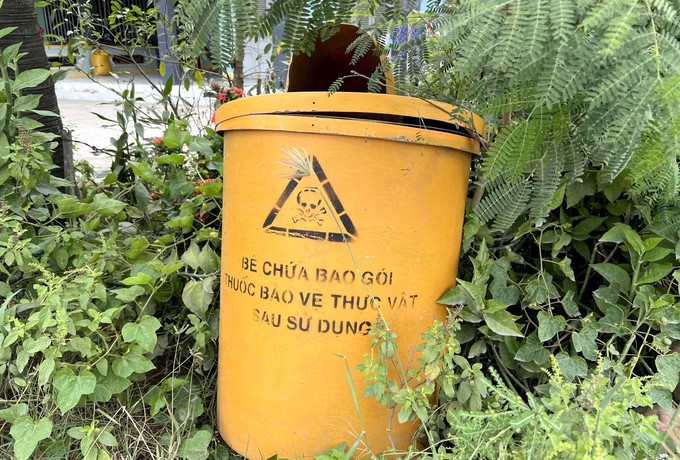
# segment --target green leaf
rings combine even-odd
[[[141,285],[150,285],[154,278],[150,275],[146,273],[140,271],[134,276],[126,278],[121,281],[124,285],[128,286]]]
[[[155,172],[148,163],[144,162],[139,162],[129,161],[128,164],[132,169],[137,176],[146,181],[154,184],[159,186],[163,186],[164,182]]]
[[[0,38],[2,38],[8,35],[18,28],[15,26],[12,27],[7,27],[0,29]],[[0,5],[1,7],[1,2]]]
[[[157,340],[157,336],[156,332],[162,325],[156,317],[145,315],[139,319],[137,323],[128,323],[124,325],[121,331],[124,341],[128,343],[135,341],[140,347],[143,352],[150,352],[154,350]]]
[[[37,447],[39,442],[50,437],[52,431],[53,425],[52,421],[46,417],[42,418],[35,424],[33,419],[27,416],[22,416],[13,423],[9,433],[15,439],[13,449],[17,460],[25,460],[29,459]]]
[[[657,372],[655,376],[655,382],[661,384],[665,388],[671,391],[675,389],[679,382],[680,362],[680,353],[671,353],[666,355],[658,356],[655,361]]]
[[[56,364],[55,359],[50,357],[42,361],[39,367],[38,372],[38,383],[41,387],[45,385],[49,380],[51,376],[54,371]]]
[[[561,351],[556,357],[561,374],[564,376],[567,382],[573,381],[575,377],[586,377],[588,370],[588,366],[586,361],[582,357],[578,356],[573,357]]]
[[[170,164],[175,165],[183,165],[185,161],[185,156],[181,154],[169,154],[167,155],[162,155],[155,158],[154,160],[157,164],[162,165],[166,165]]]
[[[453,289],[459,288],[464,296],[464,301],[465,305],[471,309],[471,311],[476,312],[482,308],[484,304],[484,292],[482,288],[473,283],[462,280],[457,280],[457,286]]]
[[[571,317],[576,317],[580,316],[580,311],[577,303],[575,302],[574,297],[575,296],[574,292],[570,290],[563,297],[561,301],[563,307],[566,313]]]
[[[607,219],[603,217],[588,217],[577,224],[572,232],[574,236],[587,237]]]
[[[571,336],[575,351],[582,353],[585,358],[591,361],[597,360],[598,350],[596,341],[598,334],[597,326],[593,324],[588,324],[579,332],[574,332]]]
[[[669,264],[654,263],[649,265],[646,269],[642,270],[638,281],[637,285],[650,284],[658,281],[665,277],[673,271],[674,267],[673,265]]]
[[[592,265],[592,268],[604,278],[612,285],[618,286],[620,292],[627,294],[630,288],[631,282],[631,278],[627,271],[615,264],[611,263],[599,263]]]
[[[0,410],[0,419],[4,420],[10,423],[10,424],[14,424],[19,418],[28,414],[29,406],[25,403],[18,403],[20,404],[15,404],[5,409]]]
[[[190,460],[203,460],[207,459],[209,454],[208,449],[213,437],[211,432],[205,429],[201,429],[187,438],[183,440],[178,451],[179,458]]]
[[[71,196],[66,195],[57,199],[57,206],[60,216],[68,218],[73,218],[85,215],[92,211],[92,205],[82,202]]]
[[[63,415],[77,405],[82,396],[93,393],[96,386],[96,377],[91,371],[83,370],[78,376],[69,368],[62,368],[55,376],[53,382],[54,387],[57,391],[56,403]]]
[[[104,430],[98,433],[98,441],[101,445],[109,447],[114,447],[118,446],[118,443],[116,439],[109,431]]]
[[[191,280],[187,282],[182,294],[182,299],[186,307],[193,313],[201,319],[206,320],[206,314],[214,296],[212,284],[216,280],[216,276],[210,276],[202,280]]]
[[[42,336],[37,339],[28,338],[24,340],[23,345],[23,350],[31,355],[33,355],[46,349],[50,346],[51,342],[50,337],[46,336]]]
[[[151,245],[144,235],[135,237],[128,243],[129,247],[124,254],[127,259],[133,260],[137,258],[144,253],[144,251]]]
[[[558,263],[557,264],[560,268],[562,272],[569,280],[574,281],[575,281],[575,276],[572,268],[571,267],[571,259],[565,256],[563,260],[562,260]]]
[[[114,373],[110,373],[106,376],[98,375],[97,378],[98,382],[92,397],[97,402],[107,402],[115,395],[119,394],[126,390],[132,383],[129,379],[122,377]]]
[[[111,291],[115,294],[115,297],[124,302],[129,303],[135,301],[136,298],[145,293],[145,289],[139,285],[135,285],[128,288],[123,288],[115,289]]]
[[[39,85],[52,75],[48,69],[29,69],[18,74],[12,86],[12,89],[14,93],[26,88],[33,88]]]
[[[599,239],[603,242],[625,243],[636,253],[641,256],[644,251],[644,245],[641,238],[632,228],[625,224],[617,223]]]
[[[112,365],[112,369],[115,374],[121,377],[127,378],[134,373],[142,374],[156,368],[148,358],[143,355],[140,346],[132,345],[126,354],[121,357],[115,359]]]
[[[201,251],[198,258],[198,263],[201,269],[206,273],[210,273],[218,271],[220,267],[220,258],[210,246],[206,244]]]
[[[36,94],[27,95],[21,96],[15,99],[13,103],[13,110],[16,114],[34,109],[38,106],[41,96],[42,95]]]
[[[191,138],[191,134],[186,131],[185,129],[178,126],[177,123],[172,123],[168,128],[163,138],[164,144],[169,148],[179,148],[185,144],[188,143]]]
[[[515,356],[515,360],[522,362],[533,362],[539,366],[545,364],[548,360],[550,356],[550,353],[542,344],[536,333],[531,333],[523,342]]]
[[[538,314],[538,337],[542,343],[551,339],[566,328],[566,319],[560,315],[554,316],[548,312],[540,311]]]
[[[200,265],[200,261],[201,251],[196,243],[192,240],[190,245],[188,249],[182,254],[181,260],[194,270],[198,269]]]
[[[520,331],[515,321],[518,317],[511,314],[505,310],[501,310],[499,311],[489,312],[483,311],[483,315],[486,325],[494,332],[500,335],[504,336],[525,337]]]
[[[126,207],[126,203],[109,197],[103,193],[99,193],[94,196],[93,203],[94,209],[104,216],[112,217],[117,215]]]

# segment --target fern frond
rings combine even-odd
[[[493,181],[502,175],[506,178],[506,182],[513,183],[520,181],[523,175],[530,170],[530,162],[534,157],[540,145],[546,137],[550,129],[542,113],[538,112],[537,114],[527,119],[521,120],[508,127],[503,128],[488,151],[482,165],[486,180]]]
[[[575,6],[573,0],[552,0],[549,4],[550,9],[548,15],[550,22],[550,29],[552,33],[553,40],[555,40],[557,46],[561,47],[568,43],[570,39],[573,35],[576,23]]]
[[[534,162],[533,177],[533,188],[528,206],[530,211],[529,216],[530,220],[537,226],[542,225],[543,219],[551,210],[551,206],[561,182],[561,175],[564,164],[563,158],[552,146],[543,152],[543,154],[538,160]]]
[[[525,211],[531,193],[532,185],[529,177],[513,185],[507,184],[501,176],[498,179],[487,184],[487,190],[476,211],[481,220],[487,223],[493,221],[492,231],[504,232],[512,226],[520,215]]]

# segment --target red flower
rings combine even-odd
[[[213,113],[211,117],[211,122],[214,123],[215,123],[216,119],[216,112],[213,112]]]
[[[156,137],[152,138],[152,143],[158,145],[162,144],[163,142],[163,138],[161,137]]]
[[[160,198],[160,196],[154,192],[150,192],[150,199],[154,201],[158,201]]]
[[[196,183],[194,189],[194,195],[203,194],[204,194],[204,191],[200,190],[198,187],[205,185],[206,183],[210,183],[215,181],[215,179],[213,178],[210,178],[203,180]]]
[[[244,92],[241,88],[233,87],[231,88],[230,88],[236,95],[236,97],[234,99],[243,97],[244,96]]]

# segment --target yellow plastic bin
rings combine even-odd
[[[92,71],[93,76],[106,76],[110,75],[112,70],[111,61],[111,57],[109,53],[103,50],[96,50],[91,53],[91,57]]]
[[[396,450],[407,449],[418,427],[416,423],[399,424],[394,413],[363,395],[364,375],[354,369],[371,350],[368,332],[378,319],[378,306],[395,334],[402,362],[416,366],[414,353],[424,331],[446,311],[434,302],[455,283],[471,155],[479,153],[479,143],[467,132],[484,130],[481,118],[464,111],[458,113],[465,121],[451,122],[451,105],[401,96],[352,93],[301,92],[252,97],[230,102],[216,111],[217,131],[224,133],[224,191],[218,393],[218,424],[221,435],[232,448],[250,460],[274,456],[290,458],[311,457],[344,441],[351,445],[365,428],[371,451],[377,453],[392,448],[388,428]],[[355,410],[351,384],[359,395],[361,415]],[[352,370],[352,384],[348,379],[345,361],[338,356],[344,356]]]

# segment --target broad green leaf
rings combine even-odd
[[[114,373],[110,373],[106,376],[97,375],[97,385],[93,393],[92,398],[97,402],[107,402],[115,395],[119,394],[126,390],[132,383],[129,379],[119,376]]]
[[[78,376],[69,368],[63,368],[56,373],[53,382],[54,387],[57,391],[56,403],[63,415],[76,406],[83,395],[87,395],[93,393],[96,385],[96,377],[91,371],[83,370]]]
[[[575,302],[574,297],[575,296],[574,292],[570,290],[564,296],[561,301],[563,307],[566,313],[571,317],[576,317],[580,316],[580,311],[577,303]]]
[[[95,210],[102,214],[102,215],[112,217],[117,215],[124,209],[126,205],[124,202],[111,198],[101,192],[95,195],[92,203]]]
[[[143,355],[140,346],[132,345],[126,354],[121,357],[115,359],[112,365],[112,369],[115,374],[121,377],[127,378],[134,373],[142,374],[156,368],[147,357]]]
[[[198,269],[200,265],[200,261],[201,251],[198,246],[193,240],[188,248],[182,255],[181,260],[194,270]]]
[[[538,337],[541,342],[544,342],[551,339],[564,330],[566,326],[566,319],[560,315],[554,316],[548,312],[540,311],[538,314]]]
[[[114,447],[118,446],[118,443],[116,439],[109,431],[105,430],[98,432],[98,441],[101,445],[109,447]]]
[[[187,282],[182,294],[182,299],[186,307],[193,313],[201,319],[206,320],[206,314],[211,303],[214,295],[212,286],[217,276],[210,276],[202,280],[191,280]]]
[[[168,128],[165,133],[163,137],[163,142],[169,149],[178,148],[189,142],[191,138],[191,134],[183,128],[178,126],[177,123],[172,123]]]
[[[569,280],[574,281],[575,281],[575,276],[572,268],[571,267],[571,259],[565,256],[564,259],[557,263],[562,272]]]
[[[131,167],[135,174],[145,181],[150,182],[159,186],[162,186],[164,182],[155,172],[148,163],[144,162],[139,162],[129,161],[128,164]]]
[[[194,214],[184,214],[186,215],[181,215],[172,219],[165,224],[168,228],[183,227],[188,227],[192,225],[194,220]]]
[[[33,355],[46,349],[50,346],[51,342],[50,337],[46,336],[42,336],[37,339],[28,338],[24,340],[23,345],[23,350],[31,355]]]
[[[583,237],[587,237],[607,219],[603,217],[588,217],[577,224],[574,228],[572,233],[576,236]]]
[[[128,286],[141,285],[150,285],[153,280],[152,276],[146,273],[140,271],[136,275],[126,278],[121,281],[124,285]]]
[[[645,249],[641,238],[629,225],[618,223],[604,234],[599,240],[603,242],[627,243],[628,247],[638,255],[642,255]]]
[[[183,165],[185,161],[185,156],[181,154],[168,154],[166,155],[162,155],[155,158],[154,160],[157,164],[162,165],[169,165],[167,164],[176,165]]]
[[[2,57],[6,63],[8,63],[15,59],[18,56],[22,43],[13,43],[5,48],[2,52]]]
[[[533,362],[539,366],[545,364],[548,360],[550,356],[548,349],[544,348],[536,333],[531,333],[523,342],[515,356],[515,360],[522,362]]]
[[[523,337],[523,335],[515,322],[518,317],[511,314],[505,310],[490,312],[483,311],[483,315],[486,325],[494,332],[503,336],[508,336]]]
[[[49,70],[45,69],[29,69],[18,74],[12,86],[12,89],[15,93],[23,89],[36,87],[49,78],[51,74]]]
[[[670,264],[652,263],[646,269],[642,270],[638,281],[637,285],[650,284],[658,281],[665,277],[673,271],[674,266]]]
[[[10,423],[10,424],[14,424],[20,417],[28,415],[29,406],[25,403],[18,403],[20,404],[15,404],[5,409],[0,409],[0,419],[4,420]]]
[[[662,259],[670,254],[674,253],[673,249],[662,247],[655,247],[647,251],[646,251],[642,258],[642,262],[653,262],[658,261]]]
[[[131,260],[133,260],[137,258],[144,253],[144,251],[151,245],[144,235],[135,237],[128,243],[129,245],[128,249],[124,253],[125,257]]]
[[[658,356],[655,361],[657,371],[656,378],[657,376],[656,382],[661,384],[665,389],[674,390],[679,383],[680,361],[680,353],[669,353],[669,354]]]
[[[581,356],[569,356],[567,353],[561,352],[556,357],[561,373],[565,378],[567,382],[573,381],[575,377],[586,377],[588,370],[587,362]]]
[[[215,252],[209,245],[210,244],[205,244],[199,255],[198,260],[199,265],[202,270],[206,273],[211,273],[219,270],[220,266],[220,258]]]
[[[209,455],[208,448],[213,437],[212,433],[204,428],[183,440],[178,451],[178,454],[180,458],[188,460],[203,460],[207,459]]]
[[[16,98],[13,104],[13,109],[14,113],[19,113],[29,111],[34,109],[38,106],[41,96],[42,95],[36,94],[29,94],[31,95],[26,95]]]
[[[48,382],[54,371],[56,364],[55,358],[50,357],[43,360],[40,365],[38,369],[38,383],[40,387],[44,386]]]
[[[17,460],[28,460],[42,440],[49,438],[52,432],[53,424],[49,418],[42,417],[36,424],[30,416],[22,416],[13,423],[10,430],[10,434],[15,439],[13,449]]]
[[[585,358],[591,361],[597,360],[598,350],[596,341],[598,334],[597,326],[591,323],[586,325],[581,331],[572,333],[571,337],[576,351],[582,353]]]
[[[128,323],[124,325],[121,331],[124,341],[128,343],[135,341],[140,347],[143,352],[150,352],[154,350],[157,340],[157,336],[156,332],[162,325],[156,317],[145,315],[139,319],[137,323]]]
[[[8,35],[18,28],[15,26],[12,27],[7,27],[0,29],[0,38],[2,38]],[[0,3],[0,7],[2,4],[3,3]]]
[[[91,212],[93,208],[91,204],[81,202],[72,196],[65,195],[57,200],[57,206],[60,216],[68,218],[73,218],[85,215]]]
[[[612,285],[617,285],[620,292],[627,294],[630,288],[631,280],[629,273],[618,265],[611,263],[600,263],[592,265],[592,268],[604,278]]]
[[[473,283],[462,280],[457,280],[457,286],[453,289],[459,289],[463,294],[464,304],[472,310],[470,311],[476,312],[483,308],[484,304],[484,292],[482,288]]]
[[[129,288],[123,288],[115,289],[111,291],[115,294],[115,297],[124,302],[129,303],[135,301],[136,298],[145,293],[145,289],[138,285],[134,285]]]

